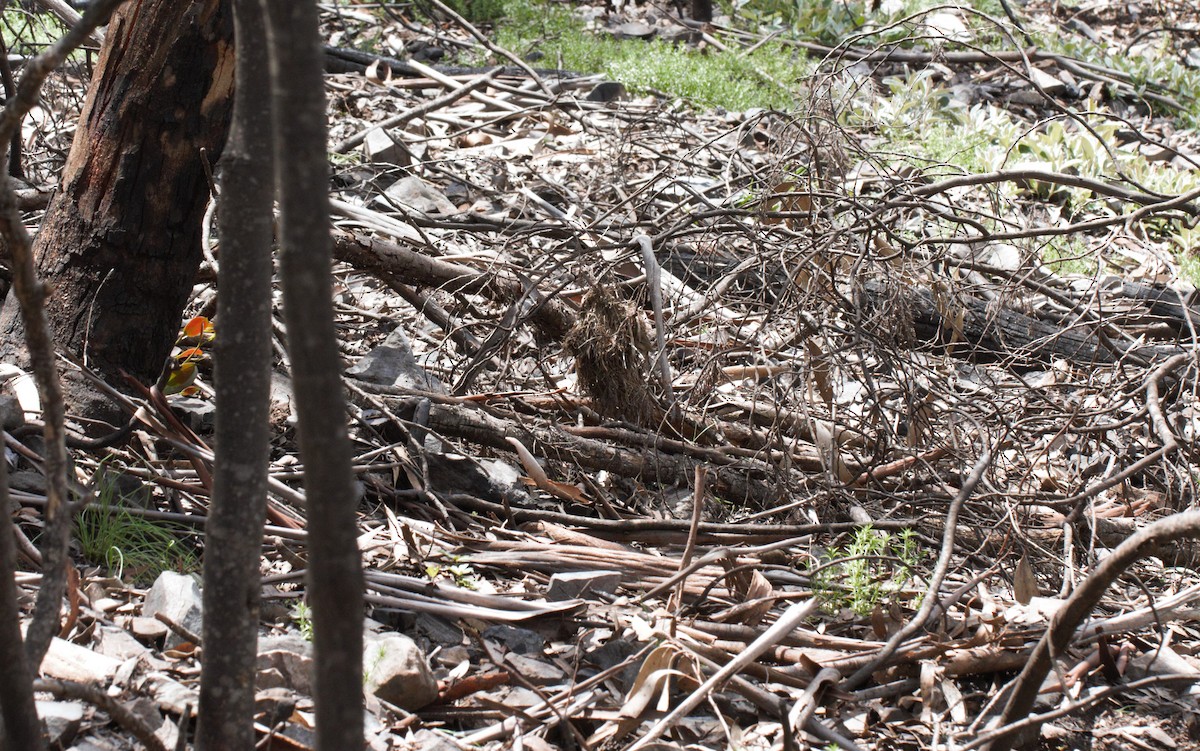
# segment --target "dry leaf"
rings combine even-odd
[[[1033,570],[1026,555],[1022,555],[1013,574],[1014,588],[1014,597],[1016,601],[1024,605],[1029,604],[1033,598],[1040,595],[1038,584]]]

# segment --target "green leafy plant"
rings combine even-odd
[[[843,549],[831,548],[820,563],[812,569],[812,584],[814,593],[828,612],[836,612],[845,607],[861,617],[870,614],[876,606],[899,594],[917,570],[921,557],[914,534],[908,529],[895,534],[875,531],[869,524],[856,530],[850,543]]]
[[[296,624],[301,636],[307,641],[312,641],[314,635],[311,608],[302,600],[296,603],[291,609],[290,614],[293,620]]]
[[[425,566],[425,573],[432,581],[441,578],[449,578],[460,588],[473,590],[477,588],[478,575],[468,563],[458,561],[455,557],[451,556],[453,563],[447,567],[434,563],[430,563]]]
[[[114,479],[102,475],[97,484],[96,499],[75,518],[76,537],[83,557],[91,563],[103,566],[120,578],[128,576],[137,581],[151,581],[164,571],[192,572],[199,569],[199,558],[185,539],[191,531],[180,525],[167,522],[153,521],[131,513],[124,497],[118,493]]]

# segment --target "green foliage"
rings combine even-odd
[[[447,5],[474,25],[481,25],[494,24],[503,18],[506,13],[506,0],[445,0]]]
[[[1176,243],[1179,253],[1179,267],[1180,275],[1194,286],[1200,287],[1200,227],[1193,229],[1182,228],[1176,237]]]
[[[449,578],[460,588],[473,590],[477,589],[478,575],[468,563],[462,562],[455,556],[451,555],[452,565],[444,566],[434,563],[426,563],[425,572],[431,581],[435,581],[440,578]]]
[[[704,106],[743,110],[754,106],[787,110],[796,109],[800,97],[798,82],[810,75],[815,65],[802,53],[778,43],[764,44],[749,55],[712,50],[702,51],[660,40],[619,40],[600,31],[589,30],[564,7],[539,3],[534,0],[506,0],[505,22],[495,27],[498,43],[524,56],[539,52],[543,65],[582,72],[600,72],[636,91],[659,91]]]
[[[114,482],[103,476],[98,484],[96,499],[75,518],[76,535],[83,557],[92,564],[103,566],[121,579],[127,575],[137,582],[151,581],[164,571],[194,572],[199,569],[199,559],[183,538],[191,533],[187,528],[173,523],[149,520],[131,513],[118,493]]]
[[[1137,54],[1119,54],[1072,35],[1045,35],[1035,38],[1038,47],[1084,60],[1127,76],[1135,94],[1139,96],[1148,92],[1165,94],[1184,106],[1181,112],[1181,127],[1200,127],[1200,72],[1182,64],[1167,46],[1169,35],[1160,36],[1161,44],[1157,49],[1148,44],[1140,47]],[[1163,111],[1163,106],[1146,100],[1160,114],[1173,114]]]
[[[740,3],[735,0],[732,14],[741,25],[777,28],[782,27],[790,29],[802,36],[833,45],[840,43],[845,37],[860,30],[867,21],[866,4],[858,0],[744,0]]]
[[[1055,237],[1051,238],[1041,254],[1042,261],[1051,272],[1060,275],[1071,275],[1092,276],[1097,272],[1098,265],[1092,252],[1087,249],[1082,238],[1077,235]]]
[[[820,565],[815,567],[812,583],[814,593],[828,611],[836,612],[845,607],[860,616],[869,615],[875,608],[900,592],[913,576],[920,562],[921,556],[915,537],[909,529],[896,534],[875,531],[869,524],[858,529],[849,545],[845,549],[833,548],[829,550]]]
[[[314,635],[311,609],[304,600],[299,600],[291,609],[291,617],[296,624],[302,637],[307,641],[312,641]]]
[[[0,15],[0,34],[2,34],[5,48],[11,54],[26,56],[36,55],[55,42],[66,32],[66,27],[51,13],[34,13],[15,3],[9,3]],[[78,59],[79,53],[72,54],[72,59]]]
[[[788,30],[797,38],[815,41],[833,46],[844,43],[848,38],[861,36],[863,44],[896,43],[907,46],[906,40],[922,36],[921,19],[926,12],[946,9],[949,5],[942,0],[883,0],[873,11],[865,0],[731,0],[721,5],[740,27],[757,32],[764,30]],[[960,4],[995,17],[1004,11],[997,0],[969,0]],[[972,20],[970,14],[961,14],[969,24]]]

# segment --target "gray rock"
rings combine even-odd
[[[358,380],[381,385],[399,387],[442,394],[450,393],[444,384],[418,364],[406,334],[402,327],[398,327],[389,334],[384,341],[347,370],[348,375]]]
[[[363,662],[365,690],[379,699],[409,711],[416,711],[434,701],[438,694],[437,682],[430,669],[425,655],[410,637],[394,633],[381,636],[368,635],[364,648]]]
[[[596,594],[612,594],[620,584],[622,579],[620,572],[605,570],[553,574],[550,579],[545,598],[550,601],[560,601],[578,598],[587,598]]]
[[[511,654],[505,657],[505,662],[509,665],[523,677],[533,683],[538,685],[555,684],[561,682],[565,679],[565,674],[560,668],[546,661],[519,654]]]
[[[120,660],[126,660],[146,653],[148,649],[131,634],[124,629],[101,625],[98,629],[98,643],[96,651],[104,655]]]
[[[47,737],[52,748],[61,748],[72,742],[80,729],[84,715],[84,705],[77,702],[47,701],[36,701],[37,714],[45,724]]]
[[[457,214],[458,209],[444,194],[430,184],[415,176],[411,176],[402,179],[387,188],[382,198],[390,203],[426,216],[445,216]]]
[[[656,32],[655,28],[645,23],[635,21],[622,24],[615,29],[613,33],[619,38],[626,39],[647,39],[653,37]]]
[[[434,658],[438,665],[447,668],[452,668],[464,662],[469,662],[470,658],[470,654],[466,647],[462,646],[455,646],[439,650]]]
[[[45,495],[46,491],[46,482],[43,474],[33,470],[23,470],[14,472],[9,475],[9,488],[22,491],[29,493]]]
[[[267,727],[272,728],[290,718],[297,705],[297,694],[284,686],[277,688],[269,688],[257,691],[255,697],[255,720]]]
[[[413,627],[417,634],[429,640],[434,645],[445,647],[453,647],[462,645],[465,638],[464,632],[448,620],[439,616],[425,613],[421,613],[416,616]]]
[[[202,604],[200,587],[192,576],[167,571],[162,573],[154,583],[145,598],[142,611],[143,617],[153,617],[161,613],[193,633],[200,633],[202,626]],[[179,646],[185,640],[172,630],[167,634],[166,645],[167,649]]]
[[[166,636],[169,630],[166,625],[154,618],[138,616],[131,619],[130,624],[130,628],[133,634],[140,640],[147,643],[156,642],[160,639]]]
[[[6,431],[13,431],[21,427],[25,424],[25,420],[24,413],[20,404],[14,396],[8,395],[2,395],[0,398],[0,428]]]
[[[544,647],[544,638],[536,632],[526,629],[501,624],[492,626],[483,631],[482,636],[489,641],[502,645],[509,651],[519,654],[541,654]]]
[[[284,686],[304,695],[312,696],[312,644],[297,634],[267,637],[259,641],[257,664],[258,678],[255,684],[262,688],[279,686],[272,670],[282,677]]]
[[[211,433],[215,427],[216,405],[213,401],[189,397],[178,397],[171,400],[171,406],[181,418],[184,423],[194,431],[198,433]]]
[[[399,748],[405,751],[463,751],[464,747],[457,743],[448,735],[427,729],[420,729],[401,741]]]
[[[404,150],[383,128],[374,128],[368,132],[363,144],[363,151],[367,158],[374,164],[388,164],[399,165],[404,162]]]

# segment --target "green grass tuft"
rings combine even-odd
[[[76,535],[83,557],[90,563],[104,567],[119,578],[127,577],[137,582],[150,582],[165,570],[191,572],[199,570],[200,564],[196,554],[184,538],[192,533],[181,525],[151,520],[132,514],[115,489],[115,483],[102,478],[98,485],[96,500],[75,517]]]

